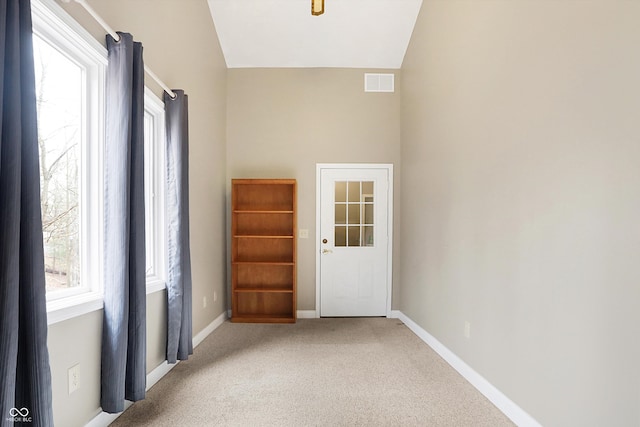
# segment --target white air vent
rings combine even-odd
[[[365,81],[364,88],[365,92],[394,92],[394,74],[367,73],[365,73]]]

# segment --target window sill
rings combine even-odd
[[[99,310],[103,309],[103,294],[95,292],[89,292],[78,295],[47,302],[47,321],[48,325],[54,324]],[[164,282],[159,280],[147,281],[146,292],[147,295],[164,290],[166,287]]]
[[[48,325],[50,325],[89,313],[103,308],[103,294],[95,292],[89,292],[78,295],[47,302],[47,317]]]
[[[148,295],[166,289],[166,285],[165,282],[159,279],[152,279],[148,278],[147,281],[146,290],[146,294]]]

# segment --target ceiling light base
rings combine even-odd
[[[311,14],[314,16],[318,16],[323,14],[324,12],[324,0],[311,0]]]

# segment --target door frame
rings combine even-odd
[[[316,170],[316,262],[316,318],[321,317],[320,307],[321,289],[321,199],[321,173],[323,169],[383,169],[387,170],[388,182],[387,231],[388,229],[387,250],[387,299],[386,316],[391,318],[393,289],[393,227],[394,225],[393,212],[394,201],[393,196],[394,192],[393,175],[393,164],[389,163],[382,163],[378,164],[370,163],[316,163]]]

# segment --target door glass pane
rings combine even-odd
[[[335,246],[338,247],[342,247],[347,246],[346,233],[346,227],[344,226],[336,226],[335,229]]]
[[[351,202],[360,202],[361,200],[360,182],[349,182],[348,185],[348,201]]]
[[[360,246],[360,226],[349,226],[348,229],[348,246],[352,247],[355,246]]]
[[[363,245],[361,246],[374,246],[373,226],[364,226],[363,229],[363,240],[362,238]]]
[[[347,183],[345,182],[335,182],[335,201],[338,202],[345,202],[347,201],[346,196],[346,191]]]
[[[348,207],[348,223],[351,224],[360,224],[360,213],[361,205],[359,204],[349,204]]]
[[[364,224],[373,224],[373,204],[365,204],[364,207]]]
[[[351,181],[347,182],[341,181],[335,183],[334,224],[335,246],[346,246],[351,247],[370,246],[374,246],[374,205],[373,201],[374,181]]]
[[[336,204],[335,207],[335,224],[346,224],[346,213],[347,205],[345,204]]]
[[[366,182],[362,182],[362,200],[366,202],[373,202],[373,184],[375,184],[371,181],[364,181]]]

